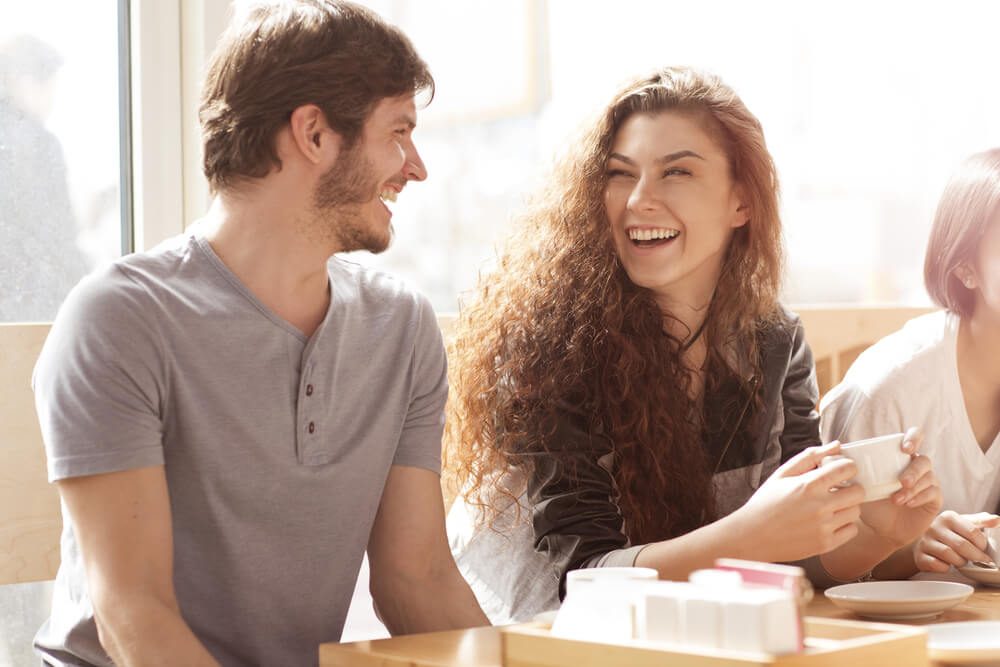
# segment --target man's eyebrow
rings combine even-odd
[[[687,157],[692,157],[703,160],[706,159],[694,151],[688,150],[682,150],[667,154],[655,160],[659,164],[666,164]],[[609,159],[616,159],[633,166],[637,165],[635,161],[619,153],[614,152],[609,155]]]
[[[416,121],[415,117],[409,114],[404,114],[399,115],[394,121],[392,125],[405,125],[411,130],[416,127]]]

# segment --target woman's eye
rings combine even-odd
[[[672,176],[685,176],[690,175],[690,172],[684,169],[674,167],[665,170],[664,175],[665,177]]]
[[[626,171],[619,169],[610,169],[607,171],[607,175],[609,178],[624,177],[630,176]]]

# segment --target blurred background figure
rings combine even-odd
[[[77,244],[78,229],[67,184],[66,166],[61,143],[44,125],[53,107],[56,74],[64,62],[56,50],[36,37],[21,34],[0,42],[0,239],[0,321],[48,321],[53,319],[60,304],[68,292],[89,268]]]

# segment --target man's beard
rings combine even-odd
[[[361,141],[357,141],[348,151],[342,152],[333,166],[321,178],[313,195],[313,204],[316,214],[312,230],[323,240],[334,240],[341,252],[364,250],[379,254],[388,247],[392,236],[391,224],[387,233],[372,229],[373,224],[364,210],[378,195],[379,182],[371,163],[364,155]]]

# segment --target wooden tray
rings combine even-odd
[[[912,667],[924,667],[930,665],[926,648],[927,634],[921,627],[810,617],[805,619],[806,649],[803,653],[783,656],[678,646],[674,647],[637,640],[624,644],[611,644],[571,640],[552,637],[547,626],[539,624],[523,624],[500,629],[504,667],[592,667],[614,665],[628,665],[632,667],[713,667],[725,665],[745,666],[860,667],[897,664]]]

